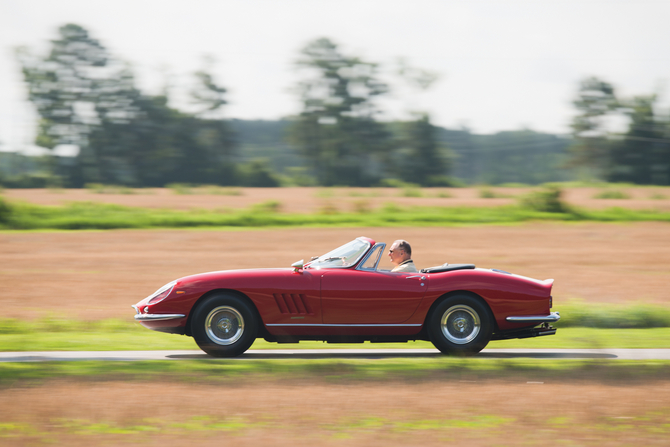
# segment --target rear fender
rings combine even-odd
[[[453,296],[460,295],[467,295],[473,298],[478,300],[484,304],[488,311],[494,326],[494,333],[498,331],[497,323],[494,315],[489,305],[484,298],[477,294],[473,292],[466,290],[455,290],[457,291],[452,291],[445,294],[435,300],[426,314],[422,330],[422,332],[426,330],[429,321],[433,313],[435,308],[443,301]]]

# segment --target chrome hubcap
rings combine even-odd
[[[241,314],[235,309],[229,306],[221,306],[213,309],[208,315],[205,321],[205,329],[210,340],[215,343],[221,345],[231,345],[240,339],[244,332],[244,320]]]
[[[229,333],[233,325],[233,323],[228,318],[224,318],[219,321],[217,327],[218,325],[219,330],[220,330],[226,333]]]
[[[455,344],[466,344],[472,342],[477,336],[481,329],[481,324],[479,316],[475,310],[466,305],[459,304],[451,307],[444,313],[441,319],[441,329],[444,336],[451,342]]]

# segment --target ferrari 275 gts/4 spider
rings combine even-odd
[[[172,281],[135,305],[135,319],[149,329],[192,336],[203,351],[215,357],[237,356],[245,352],[259,336],[270,342],[293,343],[303,340],[319,340],[333,343],[370,342],[401,342],[413,340],[430,340],[441,352],[449,354],[473,354],[479,352],[492,340],[522,338],[556,334],[556,330],[549,324],[560,319],[558,312],[551,312],[553,279],[537,280],[494,269],[475,268],[473,264],[448,264],[424,269],[417,273],[395,272],[379,269],[379,263],[386,245],[365,237],[360,237],[308,262],[298,261],[290,268],[233,270],[197,274]]]

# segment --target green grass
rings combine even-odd
[[[225,187],[214,185],[206,185],[198,187],[197,192],[203,191],[207,194],[213,195],[234,196],[241,196],[245,194],[242,189],[238,187]]]
[[[423,193],[420,187],[414,186],[408,186],[404,187],[399,195],[401,197],[423,197]]]
[[[243,362],[233,359],[184,360],[169,362],[157,361],[119,362],[77,361],[73,362],[0,363],[0,386],[14,386],[21,383],[37,383],[54,378],[78,380],[85,377],[97,380],[120,380],[143,381],[163,380],[193,383],[254,381],[259,380],[306,380],[333,381],[398,380],[406,381],[495,379],[510,380],[650,380],[670,377],[670,361],[603,361],[595,359],[550,361],[545,359],[496,359],[435,356],[422,357],[374,359],[297,359],[293,358],[248,360]],[[119,320],[102,320],[94,323],[50,318],[33,322],[18,320],[0,320],[0,351],[138,350],[199,349],[190,337],[166,334],[147,330],[136,323]],[[487,348],[670,348],[670,328],[632,329],[602,329],[569,327],[558,330],[557,335],[528,339],[491,342]],[[320,342],[302,342],[298,344],[283,344],[269,343],[259,339],[250,349],[414,348],[433,348],[429,342],[418,342],[383,344],[328,344]]]
[[[114,362],[97,361],[12,363],[0,363],[0,386],[14,386],[27,383],[38,383],[55,378],[62,380],[70,379],[78,381],[84,379],[147,382],[172,381],[203,384],[207,383],[238,384],[289,380],[293,383],[304,383],[309,381],[328,382],[405,381],[410,382],[480,380],[537,381],[558,381],[591,380],[600,383],[608,381],[623,381],[629,383],[635,380],[645,383],[654,380],[666,380],[670,375],[670,361],[611,361],[594,359],[551,361],[539,359],[487,359],[446,357],[423,358],[359,359],[250,359],[243,361],[232,359]]]
[[[139,189],[134,189],[129,187],[123,186],[111,185],[107,185],[95,183],[87,183],[85,186],[86,189],[93,193],[100,194],[121,194],[125,195],[136,194],[145,190],[141,188]]]
[[[34,442],[38,436],[44,444],[52,443],[54,437],[79,435],[88,436],[91,441],[101,439],[90,436],[113,435],[140,435],[146,444],[157,435],[194,435],[210,432],[224,432],[228,435],[239,435],[252,430],[284,431],[289,429],[305,433],[300,420],[285,421],[271,415],[263,415],[259,420],[247,414],[225,418],[202,415],[182,418],[178,421],[168,418],[143,418],[129,423],[92,421],[88,419],[57,418],[45,424],[18,422],[0,423],[0,437],[11,437],[30,436]],[[310,420],[311,436],[316,431],[335,439],[349,439],[354,436],[375,433],[386,438],[406,433],[414,437],[423,433],[441,432],[452,441],[454,435],[470,431],[475,432],[505,428],[507,432],[515,428],[518,418],[493,414],[463,414],[456,418],[442,418],[420,419],[413,415],[396,415],[388,417],[355,414],[324,420]],[[640,431],[653,427],[656,435],[670,433],[670,424],[666,424],[668,417],[659,412],[649,413],[637,418],[634,425],[629,420],[625,423],[612,418],[598,427],[583,427],[588,430],[594,428],[607,431],[628,432],[638,440]],[[579,426],[581,422],[568,417],[555,417],[538,424],[546,432],[564,429],[569,423],[571,427]],[[491,435],[497,437],[496,432]]]
[[[670,348],[670,307],[657,305],[635,304],[622,305],[606,304],[589,304],[574,300],[556,307],[563,317],[555,325],[558,329],[557,335],[529,339],[494,341],[489,344],[489,348]],[[0,317],[0,351],[104,350],[139,350],[198,349],[191,337],[150,331],[131,319],[110,319],[95,321],[84,321],[51,316],[32,321]],[[354,347],[359,348],[433,348],[432,344],[424,341],[382,344],[330,344],[313,341],[305,341],[298,344],[285,344],[269,343],[259,338],[251,349],[328,349]]]
[[[167,188],[171,190],[173,194],[180,195],[189,195],[193,193],[191,185],[178,183],[174,183],[166,185],[166,189]]]
[[[207,442],[215,436],[245,444],[242,436],[255,440],[264,435],[277,443],[304,444],[306,438],[311,445],[331,444],[368,445],[371,439],[383,439],[385,443],[415,445],[433,444],[424,441],[438,436],[442,444],[452,445],[469,444],[482,445],[536,445],[545,442],[549,433],[553,445],[598,445],[603,438],[623,440],[624,444],[607,442],[607,445],[634,445],[625,441],[633,438],[636,445],[662,445],[670,432],[670,418],[666,412],[634,409],[625,417],[600,416],[594,422],[573,415],[565,416],[562,408],[556,408],[556,416],[549,418],[535,414],[520,415],[516,412],[503,414],[493,411],[478,414],[464,413],[445,417],[443,411],[426,418],[406,411],[398,411],[390,416],[380,416],[377,412],[363,413],[359,410],[354,413],[325,418],[305,417],[283,417],[265,412],[227,416],[209,415],[214,412],[205,405],[195,416],[140,417],[130,420],[121,418],[111,420],[94,415],[83,418],[66,417],[43,419],[36,422],[0,422],[0,438],[10,438],[13,445],[66,445],[71,443],[93,445],[159,445],[168,440],[192,444],[206,436],[202,442]],[[593,444],[576,444],[575,440],[596,440]],[[502,440],[514,439],[514,444],[498,443]],[[306,421],[310,424],[307,435],[305,429]]]
[[[598,199],[629,199],[632,197],[626,193],[619,190],[606,189],[594,195],[593,198]]]
[[[98,351],[121,350],[138,350],[199,349],[191,337],[161,333],[149,330],[130,319],[126,321],[113,319],[91,322],[54,318],[47,318],[31,322],[14,319],[0,319],[0,351],[68,351],[83,350]],[[567,316],[573,314],[576,322],[607,324],[617,323],[613,318],[594,321],[587,316],[596,312],[595,308],[578,315],[579,305],[573,304],[564,308],[572,313],[563,312],[566,317],[559,324],[558,335],[527,339],[494,341],[489,344],[489,348],[659,348],[670,347],[670,326],[661,327],[628,329],[599,329],[592,327],[574,327]],[[250,349],[331,349],[354,348],[368,349],[383,348],[404,349],[419,348],[434,348],[431,343],[424,341],[397,343],[330,344],[316,341],[306,341],[296,344],[277,344],[258,339]],[[635,313],[637,306],[614,308],[612,315],[622,312]],[[658,315],[668,314],[668,310],[661,307],[652,307]],[[649,324],[648,320],[641,318],[635,320],[639,324]]]
[[[27,334],[8,334],[0,335],[0,351],[76,351],[80,350],[95,351],[128,350],[172,350],[199,349],[191,337],[160,333],[141,328],[136,332],[105,333],[101,332],[67,332]],[[640,329],[609,329],[565,328],[558,330],[556,335],[537,338],[496,341],[489,343],[488,348],[512,348],[516,349],[531,348],[583,349],[606,348],[670,348],[670,328]],[[285,344],[269,343],[259,338],[250,349],[343,349],[347,348],[366,349],[415,349],[434,348],[430,342],[424,341],[401,343],[332,344],[315,341],[304,341],[297,344]]]
[[[77,202],[62,206],[43,206],[24,203],[10,203],[0,199],[0,229],[17,230],[38,230],[43,229],[64,230],[137,228],[200,228],[213,227],[240,228],[285,227],[358,227],[490,225],[511,224],[532,221],[557,221],[570,222],[587,221],[612,222],[657,221],[670,222],[670,212],[651,210],[634,210],[619,208],[611,208],[604,210],[583,210],[568,208],[561,212],[548,211],[536,206],[513,205],[497,207],[399,207],[390,203],[365,213],[355,212],[341,212],[333,207],[329,211],[310,214],[290,214],[281,212],[281,204],[277,202],[265,202],[243,210],[194,210],[186,211],[159,209],[148,209],[90,202]]]
[[[557,307],[561,314],[562,318],[555,326],[559,328],[576,327],[608,329],[659,328],[670,328],[670,307],[640,303],[636,304],[615,304],[609,303],[589,304],[579,301],[570,301]]]
[[[0,351],[95,351],[130,350],[138,350],[199,349],[191,337],[164,334],[144,329],[145,333],[88,333],[66,332],[31,334],[27,336],[23,334],[0,335]]]
[[[554,324],[558,329],[557,335],[529,339],[494,341],[489,344],[489,348],[660,348],[670,347],[670,307],[665,306],[641,304],[616,305],[612,304],[589,304],[579,301],[570,301],[553,309],[561,312],[561,320]],[[130,318],[126,320],[110,319],[95,321],[84,321],[50,316],[34,321],[0,318],[0,351],[103,350],[137,350],[198,349],[191,337],[156,332],[146,329]],[[285,344],[269,343],[259,338],[251,349],[328,349],[354,347],[359,348],[433,348],[432,344],[424,341],[383,344],[330,344],[313,341],[305,341],[298,344]]]
[[[496,192],[489,188],[485,187],[479,189],[478,194],[479,198],[483,198],[487,199],[494,198],[509,198],[510,196],[505,194],[501,194]]]

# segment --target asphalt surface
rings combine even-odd
[[[114,361],[168,360],[203,359],[218,360],[198,350],[164,350],[160,351],[55,351],[33,352],[0,352],[0,362],[80,361],[89,360]],[[486,349],[473,358],[496,359],[523,358],[556,360],[567,359],[657,360],[670,360],[670,349]],[[349,359],[410,358],[425,358],[438,357],[442,355],[435,349],[275,349],[273,350],[250,350],[239,357],[223,360],[235,360],[242,361],[258,359],[332,359],[336,358]]]

